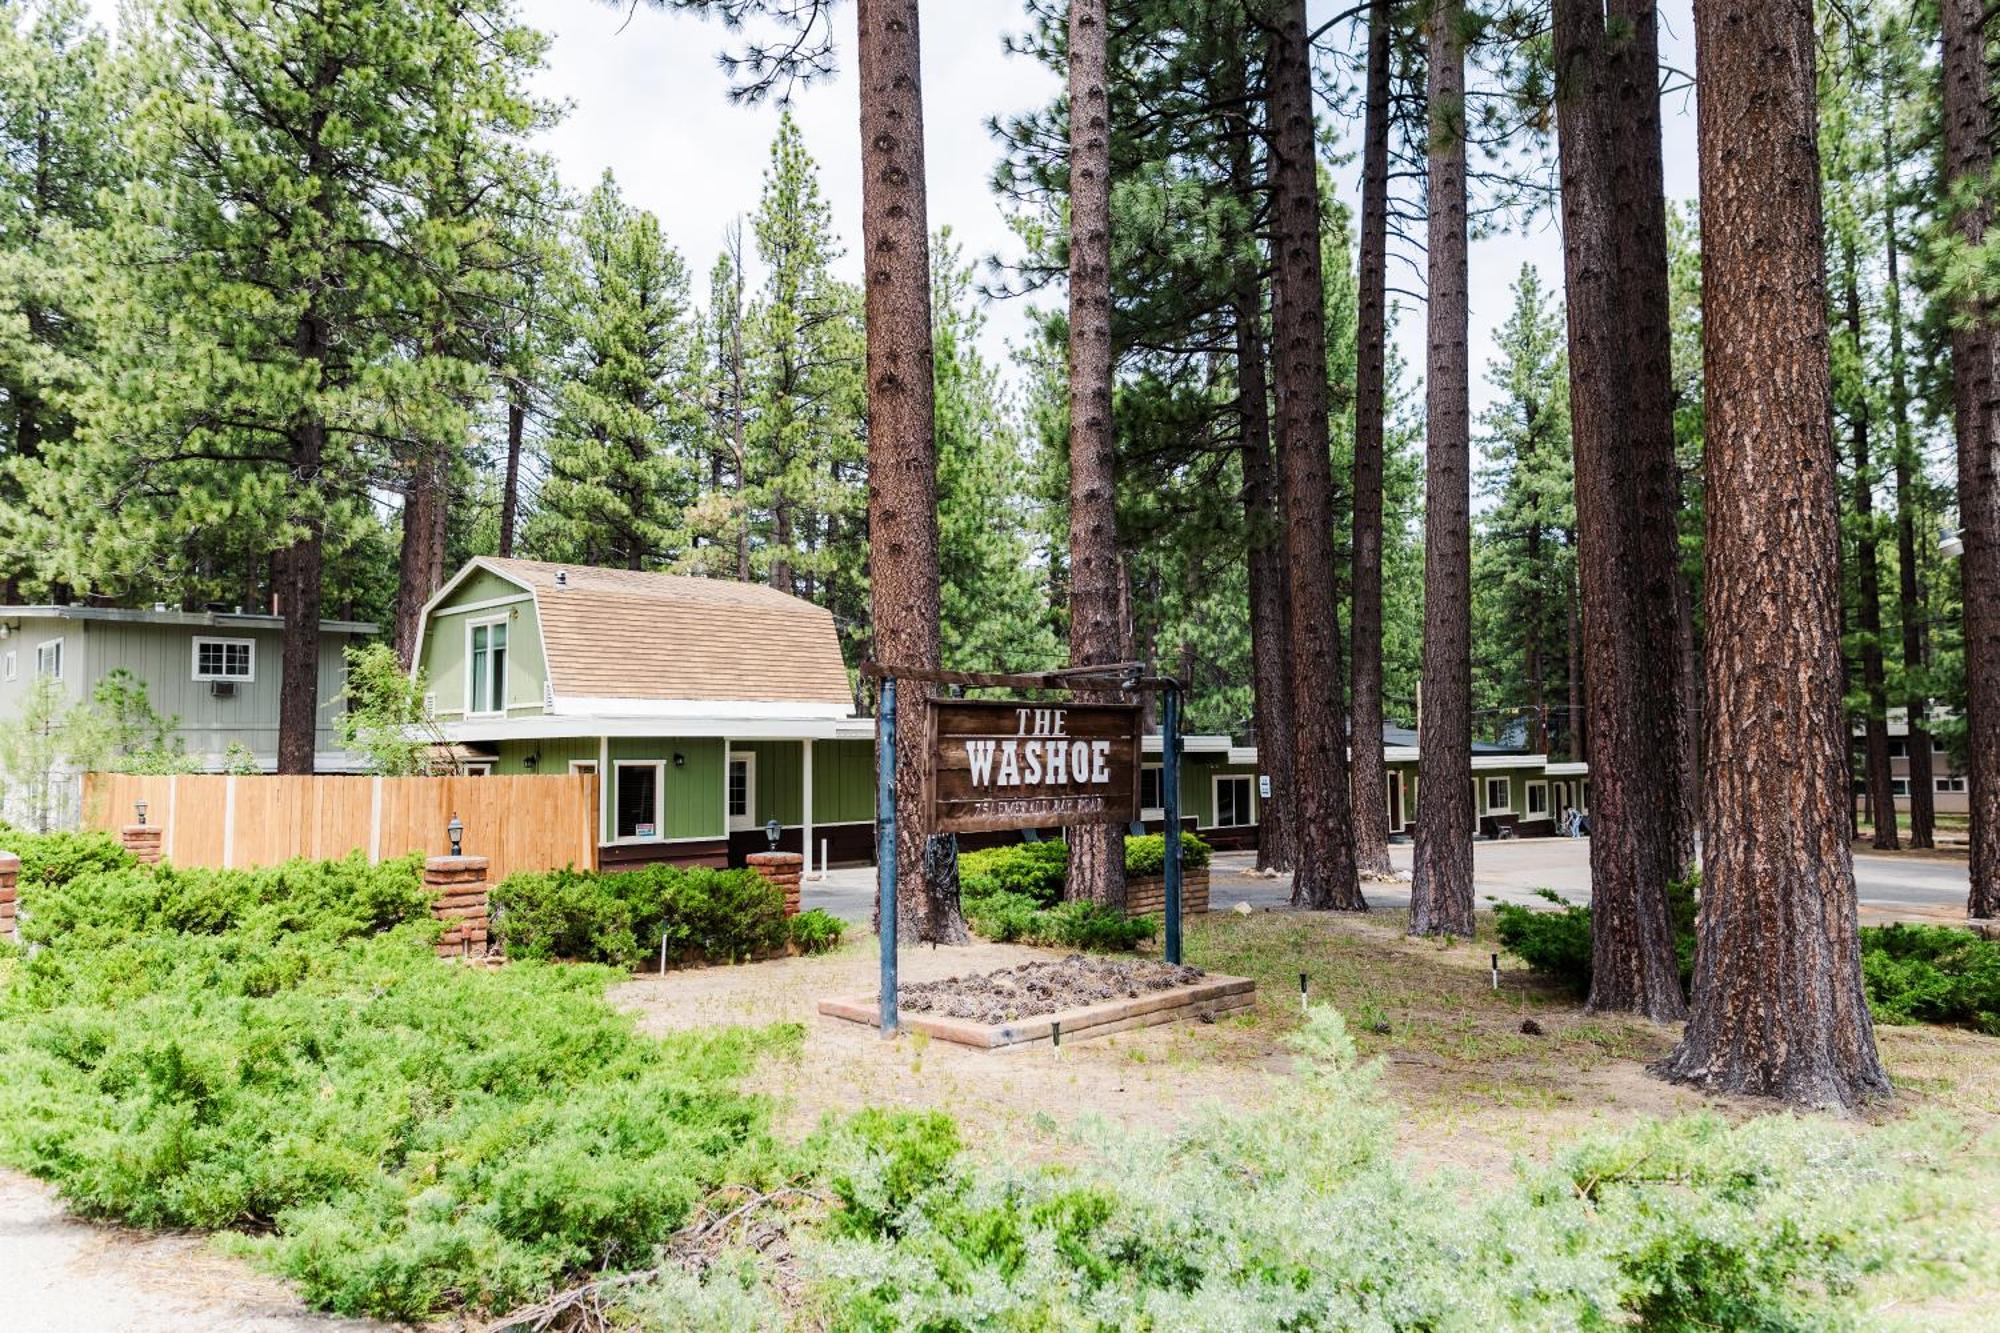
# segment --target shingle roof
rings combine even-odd
[[[486,559],[479,563],[534,590],[551,681],[558,696],[660,700],[745,700],[850,706],[852,697],[830,611],[765,585],[696,577],[508,559]]]

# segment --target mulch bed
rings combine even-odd
[[[988,973],[898,986],[898,1006],[906,1012],[969,1020],[994,1025],[1190,986],[1204,979],[1203,969],[1146,960],[1117,960],[1073,954],[1059,961],[1035,961]]]

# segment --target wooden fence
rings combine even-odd
[[[132,775],[93,772],[84,777],[83,826],[115,832],[135,819],[135,801],[147,801],[147,822],[162,827],[162,856],[175,864],[216,867],[249,867],[276,864],[292,858],[335,859],[360,850],[375,862],[417,851],[438,855],[449,851],[447,825],[455,813],[463,826],[463,851],[489,858],[489,884],[515,871],[596,866],[598,792],[595,774],[455,777]]]

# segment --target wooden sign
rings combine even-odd
[[[1129,822],[1139,818],[1141,711],[1137,704],[1061,704],[940,699],[930,707],[927,779],[932,832],[955,833]]]

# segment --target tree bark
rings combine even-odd
[[[1340,645],[1332,540],[1333,514],[1320,221],[1311,65],[1304,0],[1278,0],[1267,65],[1272,206],[1273,336],[1277,448],[1290,594],[1290,654],[1295,692],[1293,700],[1294,902],[1318,910],[1366,910],[1356,859],[1342,700],[1329,668],[1339,661]]]
[[[857,33],[863,178],[863,238],[869,449],[869,528],[872,620],[877,661],[897,668],[936,668],[939,663],[939,592],[933,358],[917,0],[858,0]],[[900,737],[894,782],[898,835],[894,853],[898,867],[898,938],[935,943],[964,943],[968,937],[952,879],[927,875],[924,852],[928,818],[922,799],[924,724],[931,690],[912,681],[898,688],[897,723]]]
[[[2000,917],[2000,303],[1977,295],[1960,296],[1951,326],[1960,519],[1964,551],[1961,560],[1970,803],[1970,918]],[[1948,187],[1964,192],[1964,205],[1954,209],[1950,224],[1959,244],[1972,248],[1988,243],[1996,206],[1990,186],[1994,169],[1993,87],[1985,57],[1987,0],[1941,0],[1943,49],[1941,66],[1945,173]]]
[[[1271,798],[1259,802],[1257,869],[1288,872],[1293,866],[1291,804],[1294,795],[1292,693],[1288,601],[1280,545],[1284,538],[1276,471],[1272,455],[1265,357],[1261,325],[1261,278],[1247,263],[1238,285],[1235,320],[1238,379],[1238,414],[1241,437],[1254,688],[1253,710],[1261,770],[1272,780]]]
[[[1873,826],[1872,845],[1877,850],[1899,850],[1887,720],[1887,697],[1882,643],[1881,594],[1873,502],[1874,475],[1870,452],[1870,420],[1864,385],[1849,410],[1856,522],[1856,572],[1863,687],[1869,705],[1864,727],[1867,784]],[[1858,354],[1862,348],[1862,322],[1856,257],[1850,246],[1845,254],[1845,322]]]
[[[1115,496],[1115,439],[1112,416],[1113,349],[1111,339],[1110,222],[1110,124],[1106,0],[1070,0],[1068,33],[1069,123],[1069,510],[1071,567],[1070,662],[1077,667],[1121,662],[1129,651],[1121,603]],[[1066,898],[1124,906],[1124,828],[1114,824],[1089,824],[1071,830]],[[1110,699],[1118,696],[1086,692],[1080,698]]]
[[[1391,873],[1387,844],[1386,771],[1383,759],[1382,591],[1383,507],[1386,360],[1386,266],[1391,27],[1389,0],[1370,0],[1359,246],[1353,482],[1353,531],[1350,664],[1352,785],[1357,863],[1361,874],[1387,878]]]
[[[1839,539],[1817,145],[1814,18],[1811,0],[1695,0],[1706,412],[1707,541],[1704,807],[1705,876],[1691,1015],[1680,1045],[1654,1069],[1668,1078],[1719,1091],[1778,1097],[1794,1104],[1851,1108],[1891,1091],[1876,1050],[1860,972],[1856,898],[1838,783],[1847,742],[1841,728]]]
[[[408,464],[400,541],[397,596],[394,613],[393,643],[404,668],[409,668],[417,656],[416,635],[422,607],[442,583],[448,502],[448,464],[441,445],[425,440]]]
[[[1885,300],[1891,385],[1890,407],[1894,432],[1898,567],[1898,617],[1900,621],[1910,787],[1910,847],[1925,850],[1934,847],[1934,778],[1928,720],[1929,700],[1922,685],[1927,667],[1927,611],[1919,580],[1916,476],[1921,467],[1909,417],[1911,403],[1901,297],[1896,188],[1893,178],[1884,190]],[[1884,160],[1892,169],[1898,161],[1893,119],[1884,112]]]
[[[1470,518],[1469,296],[1462,0],[1433,0],[1429,8],[1429,138],[1425,620],[1422,662],[1423,711],[1419,738],[1419,800],[1409,929],[1412,934],[1473,935],[1472,844],[1475,817],[1470,760]]]
[[[507,422],[507,449],[500,520],[498,554],[503,558],[511,558],[514,554],[519,501],[519,479],[527,410],[525,387],[515,378],[508,379]]]
[[[1556,0],[1553,11],[1574,459],[1582,667],[1591,769],[1592,1010],[1637,1012],[1664,1022],[1686,1014],[1673,946],[1667,887],[1692,854],[1692,828],[1683,829],[1680,795],[1682,668],[1674,585],[1678,551],[1672,513],[1678,484],[1673,451],[1670,379],[1661,366],[1669,354],[1663,200],[1658,152],[1657,61],[1651,5],[1630,5],[1615,36],[1601,4],[1585,0]],[[1651,158],[1625,141],[1646,134],[1649,117],[1654,144]]]

